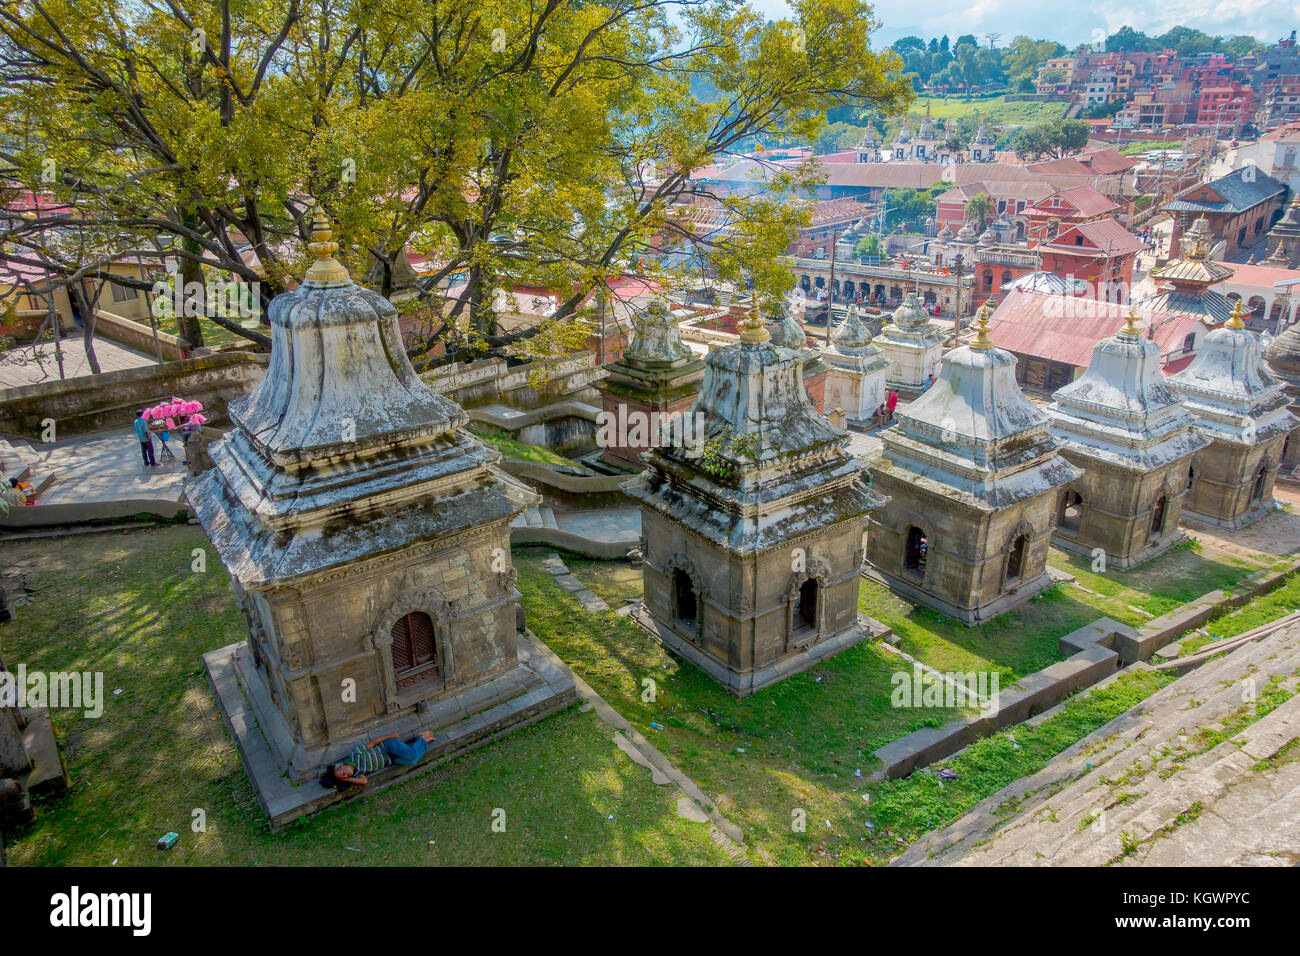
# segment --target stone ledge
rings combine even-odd
[[[392,766],[370,776],[366,787],[345,791],[333,790],[312,779],[296,785],[290,781],[283,764],[276,759],[251,706],[235,659],[242,642],[204,654],[204,664],[224,720],[235,741],[246,772],[262,808],[269,818],[269,828],[274,833],[293,821],[335,804],[376,793],[566,708],[579,699],[572,673],[522,635],[518,637],[519,663],[515,670],[527,671],[529,688],[522,694],[493,702],[484,710],[463,716],[446,725],[426,721],[424,726],[437,730],[437,738],[419,763],[409,767]],[[380,737],[391,731],[413,736],[420,728],[413,730],[401,723],[393,728],[374,728],[372,737]]]

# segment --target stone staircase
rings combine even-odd
[[[56,473],[47,466],[41,454],[27,442],[21,439],[10,440],[0,437],[0,470],[6,478],[16,478],[30,483],[36,491],[35,501],[40,501],[42,496],[53,484],[57,477]]]
[[[950,826],[915,843],[890,865],[1127,865],[1153,862],[1214,865],[1300,862],[1300,766],[1291,747],[1275,766],[1260,766],[1300,737],[1300,694],[1258,719],[1249,691],[1261,696],[1273,685],[1294,693],[1300,680],[1300,625],[1292,624],[1202,665],[1056,756],[1045,768],[987,798]],[[1225,826],[1229,835],[1216,841],[1210,837]]]
[[[553,509],[549,506],[543,505],[539,507],[530,508],[514,520],[511,525],[512,528],[541,528],[560,529],[557,521]]]

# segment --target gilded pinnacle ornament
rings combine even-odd
[[[1228,320],[1225,324],[1226,328],[1238,330],[1245,328],[1243,320],[1249,314],[1244,307],[1243,302],[1240,298],[1235,301],[1233,309]]]
[[[741,342],[750,345],[761,345],[767,343],[770,339],[770,334],[760,316],[755,294],[751,311],[742,324],[740,338]]]
[[[1141,333],[1141,329],[1139,323],[1140,318],[1137,314],[1134,306],[1130,303],[1130,308],[1126,319],[1126,323],[1117,334],[1132,338],[1140,337]]]
[[[977,349],[984,350],[993,349],[993,343],[989,335],[989,319],[992,313],[987,299],[977,312],[975,329],[978,335],[971,347]]]
[[[322,207],[318,203],[313,211],[312,236],[313,241],[307,247],[315,254],[316,259],[307,270],[304,277],[304,283],[332,283],[346,281],[350,278],[346,268],[332,256],[340,248],[337,242],[332,241],[332,228]]]

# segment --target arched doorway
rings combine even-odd
[[[1009,586],[1020,582],[1023,572],[1027,537],[1022,534],[1016,537],[1008,555],[1006,581]]]
[[[697,599],[693,582],[689,574],[683,568],[677,568],[673,573],[673,613],[676,620],[692,627],[696,624],[698,614]]]
[[[1153,509],[1150,531],[1149,537],[1154,538],[1158,537],[1162,534],[1164,529],[1167,506],[1167,498],[1162,494],[1157,500]]]
[[[806,629],[817,629],[817,603],[819,596],[817,580],[810,578],[801,584],[795,596],[795,606],[793,610],[793,627],[796,632]]]
[[[1257,504],[1262,503],[1267,482],[1268,467],[1266,462],[1261,462],[1256,474],[1255,482],[1253,486],[1251,500],[1252,504]]]
[[[928,540],[923,530],[915,526],[909,526],[906,533],[905,539],[904,570],[917,577],[924,577],[928,555]]]
[[[1074,489],[1068,489],[1062,497],[1061,507],[1058,516],[1058,527],[1065,531],[1072,533],[1076,533],[1080,530],[1083,513],[1082,508],[1083,500],[1080,494]]]
[[[391,629],[392,641],[390,651],[396,687],[400,691],[439,677],[439,669],[434,625],[429,615],[423,612],[411,612],[396,620]]]

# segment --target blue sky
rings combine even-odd
[[[1062,4],[1054,0],[876,0],[874,7],[883,27],[873,36],[884,46],[907,34],[923,36],[1002,33],[997,42],[1003,45],[1015,35],[1026,34],[1036,39],[1053,39],[1068,45],[1094,41],[1126,25],[1155,36],[1180,23],[1213,35],[1249,34],[1269,44],[1300,26],[1300,3],[1295,0],[1149,0],[1144,4],[1120,0],[1097,0],[1076,4]],[[749,0],[772,18],[788,14],[784,0]]]

